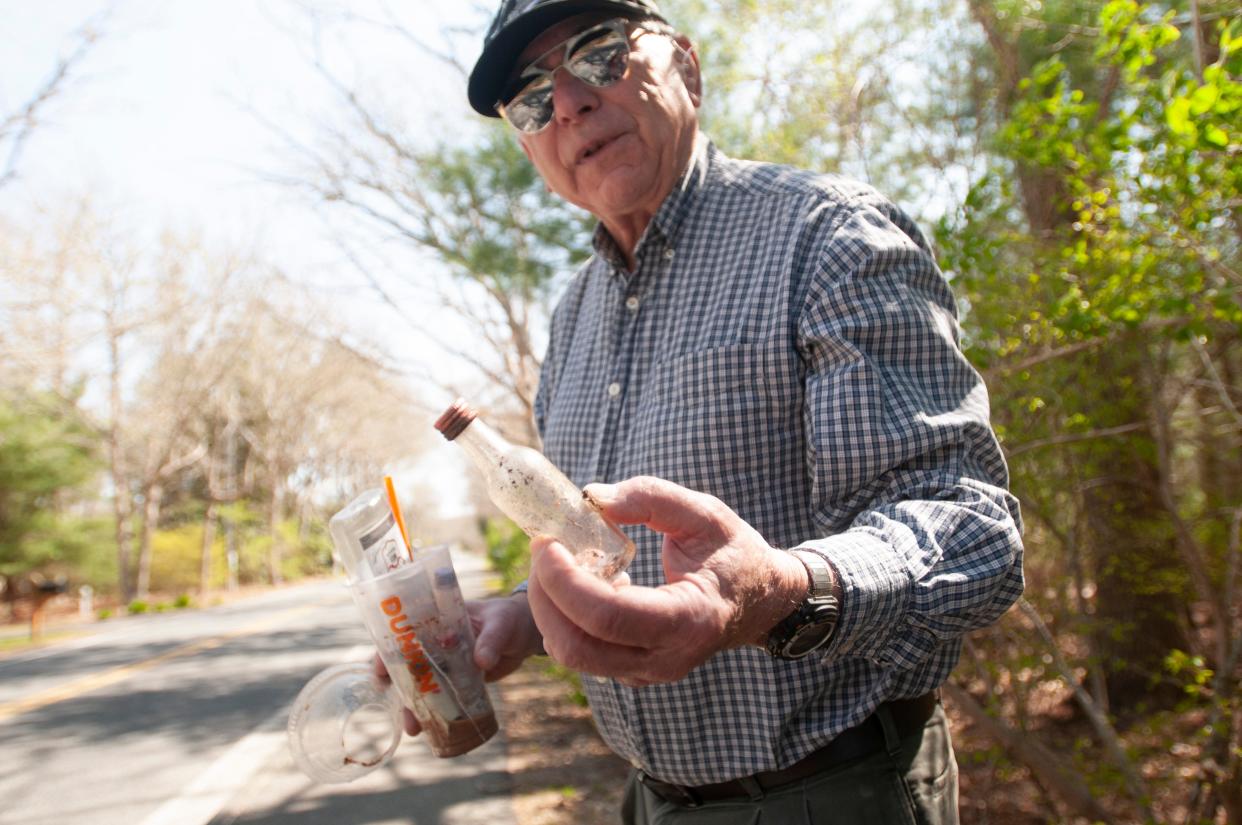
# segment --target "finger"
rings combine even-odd
[[[717,499],[656,477],[638,476],[616,484],[591,484],[584,488],[584,494],[599,506],[606,517],[620,524],[643,524],[676,540],[700,536],[707,531],[722,532],[725,526],[723,522],[731,512]]]
[[[532,577],[528,597],[532,614],[543,635],[546,651],[553,659],[573,669],[601,676],[634,677],[645,672],[653,660],[649,649],[613,643],[591,637],[565,615],[540,587],[537,579]]]
[[[412,711],[408,708],[402,707],[402,715],[403,727],[406,733],[410,736],[418,736],[421,732],[421,726]]]
[[[387,683],[391,681],[388,671],[380,655],[376,652],[373,657],[372,663],[373,673],[381,682]]]
[[[491,671],[499,663],[500,657],[495,647],[491,644],[476,643],[473,656],[475,664],[485,674]]]
[[[507,649],[512,643],[513,624],[495,620],[496,610],[480,615],[480,622],[476,637],[474,651],[474,660],[480,669],[486,673],[494,668],[499,662],[502,651]]]
[[[716,625],[723,621],[714,602],[705,596],[706,582],[695,576],[656,588],[640,587],[617,587],[584,570],[561,544],[552,541],[532,556],[532,581],[538,579],[540,593],[559,613],[589,636],[601,641],[632,647],[646,648],[673,635],[699,639],[705,634],[715,632]]]

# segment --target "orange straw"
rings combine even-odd
[[[401,512],[393,481],[391,476],[385,476],[384,480],[391,511],[398,526],[404,541],[407,549],[407,553],[410,553],[412,559],[412,551],[406,527]]]

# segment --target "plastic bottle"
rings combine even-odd
[[[410,562],[411,557],[384,492],[374,488],[358,496],[330,520],[329,529],[351,584],[379,576]]]
[[[486,477],[488,492],[493,502],[529,536],[545,535],[554,537],[571,551],[583,567],[606,579],[611,579],[628,567],[635,553],[635,545],[614,524],[604,518],[597,505],[538,451],[510,443],[484,422],[465,401],[457,399],[434,424],[446,439],[460,445]]]

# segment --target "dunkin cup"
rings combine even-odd
[[[371,490],[359,496],[330,521],[330,531],[348,577],[347,586],[391,678],[391,686],[380,683],[367,665],[340,665],[327,669],[308,682],[295,700],[287,730],[291,752],[300,769],[320,782],[350,782],[384,764],[395,750],[401,736],[401,706],[408,707],[419,721],[432,751],[439,757],[457,756],[479,746],[495,735],[498,726],[481,674],[473,659],[474,636],[446,544],[410,552],[382,490]]]
[[[414,712],[434,753],[441,758],[462,754],[486,742],[498,729],[482,674],[473,659],[473,633],[446,545],[419,550],[411,561],[377,577],[353,582],[348,586],[403,704]]]

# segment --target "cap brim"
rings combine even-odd
[[[662,17],[655,13],[618,0],[580,0],[576,2],[557,3],[535,9],[521,16],[504,28],[485,46],[472,71],[468,83],[468,100],[475,111],[487,117],[499,117],[496,105],[517,59],[528,44],[544,31],[561,20],[580,14],[595,11],[609,11],[628,18],[652,16]]]

